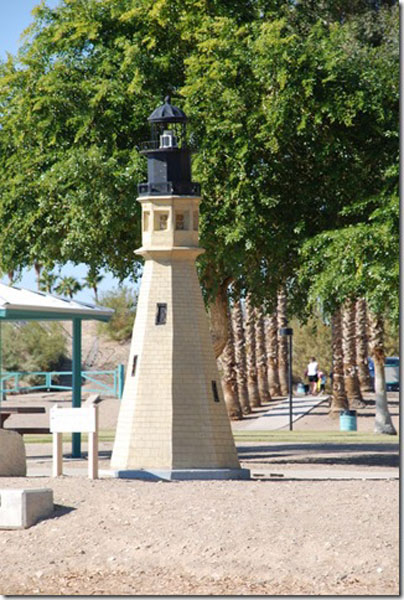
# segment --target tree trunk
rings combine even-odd
[[[287,336],[278,336],[278,369],[281,395],[288,395],[289,391],[288,386],[288,343]],[[286,294],[283,287],[278,294],[277,312],[278,314],[278,328],[287,327],[288,323],[286,311]]]
[[[237,382],[239,400],[243,414],[251,414],[251,409],[248,395],[247,376],[246,349],[244,328],[243,323],[243,316],[241,302],[242,301],[238,300],[233,303],[232,316],[234,340],[235,359]]]
[[[357,300],[356,305],[356,362],[358,370],[358,375],[361,393],[373,391],[372,381],[370,376],[368,364],[369,349],[368,348],[367,323],[367,311],[366,300],[362,298]]]
[[[262,308],[255,308],[255,325],[256,347],[256,363],[258,387],[259,394],[261,403],[266,403],[271,401],[268,385],[267,368],[267,360],[265,338],[264,318]]]
[[[40,290],[40,284],[41,276],[42,266],[40,263],[36,262],[34,264],[34,268],[36,275],[37,285],[37,289]]]
[[[254,319],[254,309],[251,303],[251,298],[247,295],[246,302],[246,330],[245,328],[246,335],[247,357],[247,382],[250,407],[257,407],[261,405],[258,389],[256,366],[255,328]]]
[[[374,363],[375,380],[376,410],[374,431],[377,433],[396,435],[396,431],[391,419],[388,407],[385,380],[384,361],[385,363],[383,320],[381,316],[369,312],[370,340],[371,353]]]
[[[269,392],[271,396],[280,396],[281,392],[278,369],[278,346],[277,323],[277,313],[276,311],[268,317],[266,331],[267,364]]]
[[[355,303],[348,299],[344,304],[342,310],[342,336],[345,390],[347,394],[350,409],[363,408],[365,405],[362,400],[357,372],[356,363],[355,314]]]
[[[333,418],[337,418],[340,411],[349,408],[344,382],[344,370],[342,344],[342,334],[341,313],[339,309],[333,314],[331,323],[332,327],[332,397],[329,415]]]
[[[232,326],[232,320],[228,317],[228,335],[227,342],[221,355],[220,360],[222,368],[222,387],[228,415],[231,420],[238,420],[242,419],[242,412],[238,396],[237,383],[237,379],[235,367],[235,363],[234,340]]]
[[[212,302],[210,304],[208,309],[210,320],[210,329],[215,356],[217,359],[221,354],[226,344],[228,333],[228,304],[227,289],[231,280],[229,278],[222,282],[216,295]]]

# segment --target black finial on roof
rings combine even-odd
[[[169,94],[165,98],[165,103],[160,106],[154,110],[148,118],[149,122],[159,123],[174,122],[181,122],[185,123],[187,120],[185,113],[179,108],[171,104],[171,98]]]

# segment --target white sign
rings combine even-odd
[[[50,431],[53,433],[67,433],[84,432],[91,433],[96,432],[96,411],[94,406],[69,408],[61,408],[57,406],[51,408],[50,413]]]

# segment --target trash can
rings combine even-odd
[[[297,393],[300,394],[305,394],[305,387],[303,383],[298,383],[297,386]]]
[[[357,431],[357,419],[356,410],[342,410],[340,413],[340,431]]]

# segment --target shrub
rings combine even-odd
[[[2,371],[45,371],[58,370],[66,354],[66,340],[62,326],[58,323],[54,322],[43,324],[36,322],[26,323],[3,323],[2,328]],[[34,383],[35,378],[30,378],[30,383]]]
[[[106,323],[98,323],[99,332],[116,341],[126,341],[131,338],[133,325],[136,313],[137,301],[138,300],[137,293],[124,286],[121,288],[100,294],[100,305],[116,310],[110,321]]]

